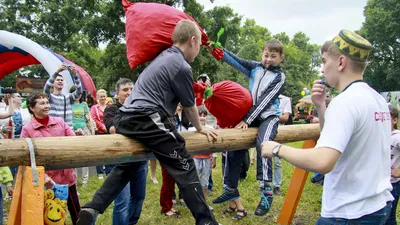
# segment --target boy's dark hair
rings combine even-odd
[[[45,98],[48,99],[48,95],[42,92],[35,92],[31,94],[30,94],[26,101],[26,103],[29,113],[33,115],[33,113],[30,108],[30,107],[34,108],[36,104],[36,100],[39,99]]]
[[[395,119],[393,118],[398,118],[399,116],[399,112],[397,108],[389,104],[389,110],[392,118]],[[397,129],[397,124],[393,127],[396,129]]]
[[[199,115],[203,113],[206,117],[208,114],[208,112],[206,108],[202,105],[200,106],[198,106],[198,113]]]
[[[267,49],[272,52],[277,52],[281,55],[283,55],[283,44],[278,40],[275,39],[267,41],[263,48],[263,52],[266,48]]]
[[[59,73],[57,73],[56,76],[57,78],[59,76],[63,78],[63,77],[64,76]]]
[[[90,108],[97,103],[96,102],[96,101],[90,93],[88,93],[88,95],[86,97],[86,101],[88,105],[89,109]]]

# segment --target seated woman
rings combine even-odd
[[[45,93],[32,93],[27,100],[27,105],[29,113],[33,115],[31,122],[24,126],[21,133],[20,138],[37,138],[48,137],[71,136],[75,136],[75,134],[71,128],[64,122],[62,118],[56,117],[50,117],[49,114],[50,107],[48,97]],[[73,225],[76,225],[78,214],[80,210],[80,205],[76,187],[76,174],[74,169],[63,169],[61,170],[52,170],[46,171],[46,187],[49,187],[48,184],[69,184],[69,193],[67,203]]]

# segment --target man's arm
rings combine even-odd
[[[341,152],[335,149],[327,147],[323,147],[308,149],[299,149],[284,145],[279,149],[278,156],[284,159],[288,162],[297,167],[308,171],[315,172],[323,174],[329,173],[334,167],[341,154]],[[272,157],[272,151],[268,151],[279,143],[273,142],[264,142],[262,145],[262,157]]]
[[[196,129],[198,131],[200,131],[202,128],[201,124],[199,119],[198,110],[197,106],[194,105],[190,107],[184,107],[184,111],[187,117],[191,123]]]
[[[77,72],[75,67],[72,66],[70,70],[70,71],[74,78],[75,87],[76,87],[75,91],[68,96],[71,98],[71,102],[73,102],[81,95],[83,91],[81,83]]]
[[[311,96],[313,104],[314,103],[317,110],[318,114],[320,129],[322,130],[324,126],[325,120],[326,105],[325,101],[326,99],[326,86],[322,84],[322,82],[321,80],[318,80],[314,81],[313,87],[311,91]]]
[[[43,90],[45,94],[50,95],[50,91],[52,86],[53,86],[54,83],[58,73],[68,68],[66,66],[63,62],[54,74],[52,74],[46,82]]]
[[[286,113],[281,114],[279,118],[279,122],[282,124],[286,123],[289,119],[289,117],[290,113],[288,112],[284,112]]]
[[[110,105],[105,108],[104,113],[103,120],[106,127],[108,133],[115,133],[115,128],[113,120],[116,115],[117,115],[118,111],[118,107],[115,105]]]
[[[244,122],[249,125],[259,116],[262,111],[272,105],[278,97],[280,93],[281,93],[284,86],[285,80],[284,74],[282,73],[278,73],[277,75],[270,85],[264,92],[261,96],[256,103],[248,112],[243,119]]]

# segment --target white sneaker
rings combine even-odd
[[[103,175],[98,175],[98,179],[101,180],[105,179],[104,178]]]
[[[153,183],[154,184],[158,184],[158,182],[156,178],[151,178],[151,179]]]

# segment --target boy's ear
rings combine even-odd
[[[282,54],[281,57],[281,61],[283,61],[285,57],[286,56]]]

